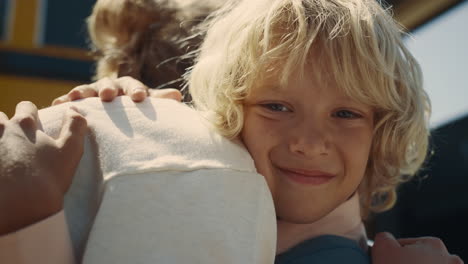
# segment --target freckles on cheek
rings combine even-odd
[[[342,151],[346,152],[346,156],[348,156],[348,159],[351,159],[358,163],[366,164],[369,157],[370,153],[371,146],[373,139],[372,133],[367,133],[367,131],[357,130],[358,131],[348,130],[341,130],[339,135],[340,140],[338,144]]]
[[[363,168],[364,171],[367,166],[368,162],[368,161],[371,154],[371,148],[373,140],[372,134],[368,134],[361,137],[360,140],[356,140],[356,143],[354,149],[356,150],[355,155],[356,153],[356,158],[359,158],[360,163]]]

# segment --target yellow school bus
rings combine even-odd
[[[0,0],[0,110],[11,116],[17,103],[22,100],[30,100],[40,107],[44,107],[50,105],[52,99],[64,93],[76,85],[90,81],[93,71],[93,60],[87,49],[87,39],[85,19],[90,13],[95,0],[64,1],[52,0]]]

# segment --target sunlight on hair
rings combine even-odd
[[[374,0],[357,1],[353,0],[268,0],[246,1],[232,1],[211,16],[205,24],[206,38],[202,45],[194,67],[186,77],[195,107],[205,112],[207,117],[223,135],[234,139],[243,128],[243,100],[261,81],[276,75],[278,84],[285,84],[293,74],[313,74],[322,80],[332,80],[342,91],[353,99],[373,107],[376,115],[375,136],[365,178],[360,187],[363,212],[387,210],[396,202],[396,186],[411,177],[421,166],[426,156],[428,144],[428,119],[430,112],[430,103],[422,87],[422,75],[418,64],[403,44],[401,30],[388,13]],[[307,64],[314,66],[314,73],[302,72]]]

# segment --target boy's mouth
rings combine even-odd
[[[302,184],[315,185],[319,185],[327,183],[335,177],[335,175],[325,172],[318,170],[304,170],[300,169],[282,168],[278,167],[281,173],[288,179],[296,183]]]

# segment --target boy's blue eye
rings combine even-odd
[[[346,119],[354,119],[362,117],[362,115],[358,114],[348,110],[340,110],[336,112],[332,115],[335,117]]]
[[[261,105],[269,110],[276,112],[290,112],[290,109],[287,107],[281,104],[277,103],[269,103]]]

